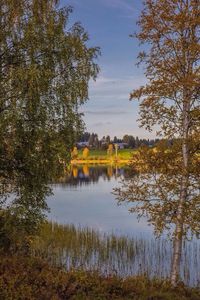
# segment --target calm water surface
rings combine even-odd
[[[119,274],[138,274],[141,265],[144,271],[151,276],[165,277],[169,276],[172,253],[172,244],[168,241],[156,240],[153,234],[153,228],[147,224],[147,221],[143,217],[138,223],[137,215],[129,213],[127,205],[118,206],[114,195],[112,194],[113,188],[118,187],[122,178],[130,178],[130,171],[125,167],[99,166],[94,167],[90,166],[76,167],[74,166],[71,170],[70,174],[64,178],[58,183],[53,185],[53,189],[54,195],[48,198],[48,204],[51,211],[48,216],[49,220],[55,221],[62,224],[73,224],[78,227],[87,227],[98,230],[103,233],[114,233],[118,235],[124,235],[135,238],[141,239],[142,246],[139,252],[134,256],[135,264],[129,262],[124,264],[124,256],[115,258],[111,262],[106,261],[106,266],[110,264],[114,265]],[[196,242],[186,243],[183,252],[181,271],[181,276],[185,283],[191,285],[200,285],[200,263],[199,259],[200,251],[200,245]],[[123,255],[129,255],[125,247]]]
[[[125,178],[129,176],[129,172],[127,168],[113,166],[100,166],[92,167],[84,166],[82,167],[73,167],[71,170],[70,175],[63,179],[62,182],[53,185],[53,191],[54,195],[48,198],[48,204],[51,211],[48,217],[51,220],[66,224],[72,223],[79,226],[87,226],[108,233],[113,232],[116,234],[135,235],[146,235],[152,232],[152,227],[149,226],[144,218],[138,222],[137,216],[128,212],[128,205],[118,205],[114,195],[112,194],[113,188],[119,186],[121,178]]]

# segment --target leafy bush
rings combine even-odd
[[[32,237],[37,233],[39,224],[37,220],[33,221],[28,220],[15,212],[8,210],[0,210],[0,253],[8,253],[12,254],[15,253],[19,253],[28,254],[29,252],[32,241]]]
[[[57,300],[74,299],[89,300],[108,299],[157,300],[184,300],[189,299],[196,300],[200,299],[200,289],[187,288],[181,285],[174,289],[166,282],[155,280],[151,281],[144,277],[131,277],[126,279],[122,279],[116,276],[109,276],[105,277],[101,276],[96,273],[75,271],[73,270],[67,273],[57,268],[52,268],[45,262],[36,258],[29,258],[17,256],[9,257],[0,257],[0,299],[12,300],[19,299],[23,300],[28,299],[47,300],[52,299]]]

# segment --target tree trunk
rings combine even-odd
[[[181,182],[180,193],[180,198],[176,214],[177,218],[174,236],[173,247],[173,252],[171,272],[170,280],[172,285],[176,286],[180,276],[180,271],[182,251],[183,239],[184,217],[184,205],[187,199],[188,176],[188,162],[189,158],[188,145],[189,121],[190,101],[186,98],[183,105],[183,133],[182,154],[183,166]]]
[[[172,285],[175,286],[176,286],[177,283],[179,278],[181,261],[182,247],[183,238],[182,234],[183,228],[182,224],[177,224],[176,227],[174,240],[173,247],[173,258],[172,263],[171,276],[170,280]]]
[[[181,257],[182,253],[183,235],[183,224],[184,220],[183,219],[184,203],[186,199],[187,195],[187,189],[186,184],[182,181],[181,187],[181,191],[180,200],[177,212],[177,219],[175,231],[174,235],[173,250],[173,254],[171,272],[171,283],[174,287],[177,284],[180,274]]]

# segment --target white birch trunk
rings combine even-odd
[[[177,219],[175,231],[174,235],[173,248],[172,268],[171,269],[171,283],[174,287],[177,284],[180,274],[181,257],[182,253],[183,235],[183,207],[187,196],[187,192],[186,188],[185,183],[182,183],[181,188],[181,192],[179,205],[177,213]]]
[[[182,172],[183,172],[181,181],[180,194],[180,198],[178,207],[177,212],[177,218],[175,230],[174,235],[173,248],[173,252],[171,272],[171,278],[170,276],[171,283],[174,287],[176,285],[179,279],[180,275],[181,258],[182,254],[183,236],[184,213],[184,203],[186,202],[187,198],[188,176],[188,160],[189,156],[188,149],[188,143],[189,121],[189,116],[190,102],[191,101],[188,100],[184,101],[183,110],[183,139],[182,150],[183,168]]]

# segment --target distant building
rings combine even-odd
[[[123,149],[128,148],[128,144],[126,143],[114,143],[118,145],[118,149]]]
[[[89,142],[79,142],[78,141],[77,146],[79,149],[86,147],[89,147]]]

